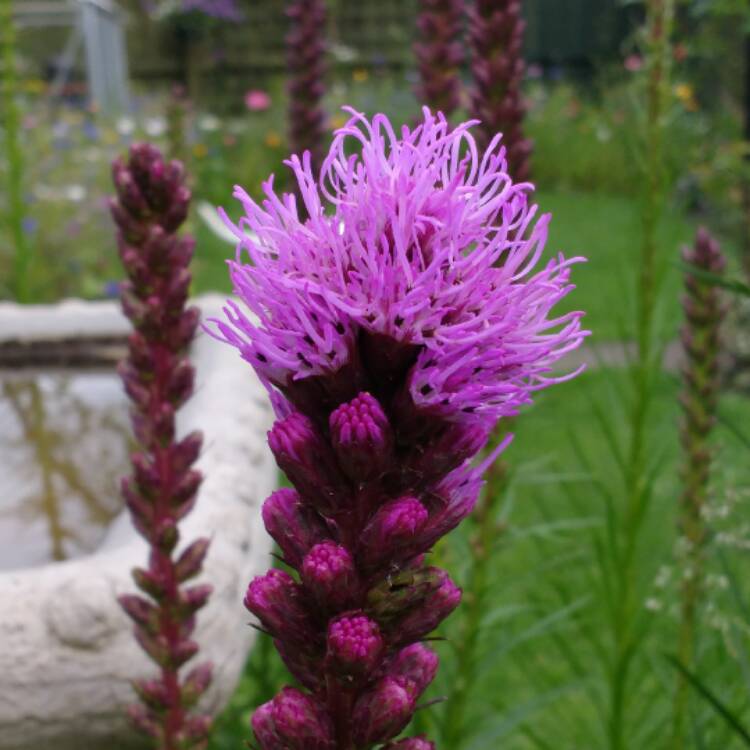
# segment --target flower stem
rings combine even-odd
[[[663,212],[665,173],[662,149],[664,124],[669,84],[670,42],[674,16],[674,0],[649,0],[647,7],[646,35],[647,59],[644,192],[642,198],[642,239],[638,265],[636,327],[637,356],[632,368],[634,394],[630,415],[630,439],[625,478],[626,503],[624,516],[621,520],[622,535],[618,550],[614,550],[617,588],[616,603],[611,614],[614,645],[613,661],[610,667],[610,710],[608,734],[610,750],[623,750],[627,745],[626,733],[630,674],[637,649],[636,619],[640,610],[636,585],[636,559],[641,527],[647,512],[650,497],[646,467],[647,455],[646,428],[655,377],[658,371],[654,341],[654,313],[656,301],[656,267],[658,223]]]
[[[24,174],[24,160],[20,140],[20,112],[17,98],[18,88],[18,80],[16,66],[16,39],[12,0],[0,0],[0,94],[2,105],[5,154],[7,165],[7,204],[6,221],[8,232],[14,247],[10,286],[11,292],[18,302],[30,302],[29,276],[31,256],[31,248],[23,228],[24,208],[23,190]]]
[[[441,736],[445,747],[459,748],[461,739],[465,735],[465,711],[475,677],[480,631],[485,608],[487,588],[493,549],[497,545],[498,535],[502,530],[496,519],[499,502],[508,485],[509,477],[509,468],[506,462],[500,459],[488,469],[485,492],[477,507],[473,518],[475,529],[470,545],[471,563],[464,599],[462,635],[456,644],[455,653],[457,672],[444,714]]]

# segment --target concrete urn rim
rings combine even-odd
[[[154,674],[154,667],[132,639],[131,624],[116,602],[116,595],[136,592],[129,571],[146,563],[147,548],[123,510],[110,526],[101,545],[91,555],[32,568],[0,572],[0,596],[5,603],[0,620],[0,750],[31,750],[50,742],[57,750],[114,750],[143,747],[143,742],[129,726],[123,710],[135,700],[129,680]],[[197,428],[204,432],[204,446],[197,467],[205,475],[194,510],[181,522],[181,548],[200,536],[210,536],[211,544],[202,575],[194,581],[211,583],[215,590],[208,605],[199,614],[195,637],[202,651],[185,669],[209,659],[214,663],[214,681],[200,707],[213,714],[225,705],[234,690],[254,638],[241,602],[249,579],[268,567],[271,543],[261,524],[260,505],[277,484],[277,470],[265,442],[273,417],[265,390],[251,369],[230,346],[225,347],[200,330],[190,353],[196,368],[196,392],[177,417],[181,436]],[[24,306],[0,302],[0,345],[10,341],[31,342],[50,336],[62,339],[127,335],[130,329],[116,302],[88,302],[72,300],[49,306]],[[219,314],[224,298],[209,294],[193,301],[200,307],[203,320]]]

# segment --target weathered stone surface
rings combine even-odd
[[[98,552],[87,557],[30,569],[0,573],[0,738],[0,750],[29,750],[52,746],[57,750],[127,750],[144,746],[122,717],[125,706],[134,701],[129,680],[150,674],[153,668],[131,638],[130,624],[115,600],[116,594],[134,591],[129,570],[145,561],[146,548],[124,514],[115,520]],[[215,662],[215,680],[202,706],[213,713],[223,706],[233,690],[254,637],[241,603],[247,580],[267,566],[270,543],[262,527],[258,506],[274,487],[277,473],[264,439],[272,419],[265,392],[250,369],[233,350],[200,333],[193,349],[198,378],[196,393],[181,414],[180,427],[183,432],[198,428],[205,432],[204,450],[198,466],[206,475],[195,510],[182,524],[182,538],[188,542],[200,535],[210,535],[212,543],[201,580],[210,581],[216,590],[208,606],[200,612],[196,636],[201,646],[201,657]],[[33,335],[88,333],[86,318],[96,318],[96,334],[125,330],[115,303],[66,303],[75,320],[65,319],[64,307],[33,311]],[[0,306],[0,338],[16,335],[10,320],[11,316],[23,327],[25,316],[6,305]],[[216,313],[221,300],[214,297],[199,300],[205,317]]]

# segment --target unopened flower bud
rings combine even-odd
[[[387,668],[387,674],[391,676],[401,678],[406,686],[415,702],[433,680],[437,672],[439,664],[439,658],[435,652],[420,643],[414,643],[402,649],[392,658]]]
[[[363,392],[350,402],[342,405],[332,412],[329,419],[332,442],[340,465],[351,480],[360,483],[377,476],[387,469],[392,459],[393,441],[392,432],[388,419],[378,401],[370,393]]]
[[[419,736],[420,737],[407,738],[394,743],[390,743],[382,750],[436,750],[435,744],[429,741],[424,736]]]
[[[279,466],[303,497],[313,504],[323,513],[329,513],[336,510],[347,497],[346,486],[329,448],[319,434],[311,420],[299,412],[295,412],[282,420],[277,421],[268,435],[268,442]]]
[[[354,676],[365,676],[371,673],[380,660],[385,645],[377,624],[367,616],[357,613],[344,615],[334,620],[329,624],[327,642],[327,652],[329,663],[344,674]]]
[[[352,721],[354,739],[357,746],[368,746],[374,743],[384,742],[398,735],[410,721],[414,710],[414,703],[408,690],[397,678],[385,677],[378,682],[373,689],[360,697],[354,707]]]
[[[414,608],[401,619],[395,629],[394,635],[400,643],[406,643],[420,639],[432,632],[458,605],[461,599],[461,590],[446,576],[441,586],[428,597],[419,606]]]
[[[328,532],[323,520],[315,509],[302,502],[299,494],[294,489],[284,488],[273,492],[262,505],[262,516],[266,529],[279,546],[287,563],[295,568],[299,568],[304,557],[314,545],[328,538]]]
[[[257,708],[252,715],[251,724],[257,740],[260,745],[261,750],[274,750],[278,745],[279,741],[275,731],[273,719],[273,711],[272,707],[273,701],[268,701]]]
[[[377,511],[362,532],[359,550],[359,557],[366,568],[373,568],[384,563],[396,563],[425,551],[415,544],[428,519],[428,510],[414,497],[405,497],[387,503]]]
[[[179,582],[183,582],[195,576],[200,572],[211,541],[206,538],[200,538],[188,546],[180,555],[175,564],[175,576]]]
[[[422,481],[439,478],[449,473],[460,466],[467,460],[476,456],[485,445],[490,432],[484,424],[470,423],[449,423],[439,436],[428,442],[426,446],[420,446],[407,460],[408,467],[417,474]]]
[[[339,610],[347,606],[348,602],[356,595],[359,586],[357,572],[352,557],[345,547],[330,541],[325,541],[314,546],[304,558],[301,569],[302,581],[322,605],[329,609]]]
[[[282,747],[289,750],[332,750],[334,739],[334,730],[330,719],[323,705],[314,697],[294,688],[286,687],[271,702],[271,718],[273,722],[274,731],[280,742],[278,745],[271,745],[272,750]]]
[[[212,663],[204,663],[195,668],[188,674],[183,683],[181,689],[181,702],[182,706],[189,708],[196,704],[199,699],[210,685],[212,678]]]
[[[274,644],[282,660],[289,671],[303,686],[315,693],[319,690],[321,683],[325,681],[325,675],[321,670],[321,664],[324,657],[324,648],[314,643],[303,644],[299,643],[286,643],[280,639],[275,639]]]
[[[258,576],[249,584],[244,600],[245,607],[259,619],[265,628],[274,635],[304,643],[309,640],[309,631],[306,613],[300,601],[300,588],[290,575],[280,569],[272,569],[262,576]]]

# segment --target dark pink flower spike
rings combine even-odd
[[[197,539],[177,554],[179,539],[178,522],[193,508],[201,481],[201,473],[192,468],[199,455],[203,439],[199,433],[176,439],[176,412],[194,391],[194,369],[186,352],[198,324],[199,310],[185,307],[191,278],[188,268],[193,249],[193,239],[175,235],[187,215],[191,194],[185,184],[184,170],[180,162],[166,162],[157,148],[149,144],[134,144],[126,160],[116,159],[111,170],[117,195],[109,204],[117,229],[118,251],[128,278],[120,287],[122,308],[134,328],[128,339],[128,357],[118,366],[125,390],[132,403],[132,428],[139,449],[131,455],[132,476],[124,479],[120,486],[134,526],[151,547],[147,568],[132,571],[136,585],[154,601],[127,594],[120,597],[120,604],[135,624],[134,633],[137,641],[159,668],[159,677],[135,681],[134,686],[144,706],[129,713],[137,727],[151,737],[158,737],[161,750],[176,750],[187,745],[197,747],[207,739],[211,719],[189,713],[211,682],[211,665],[207,663],[193,669],[183,682],[179,668],[197,653],[197,645],[190,637],[196,624],[196,612],[206,604],[212,587],[205,585],[181,588],[185,581],[199,574],[209,546],[208,539]]]

